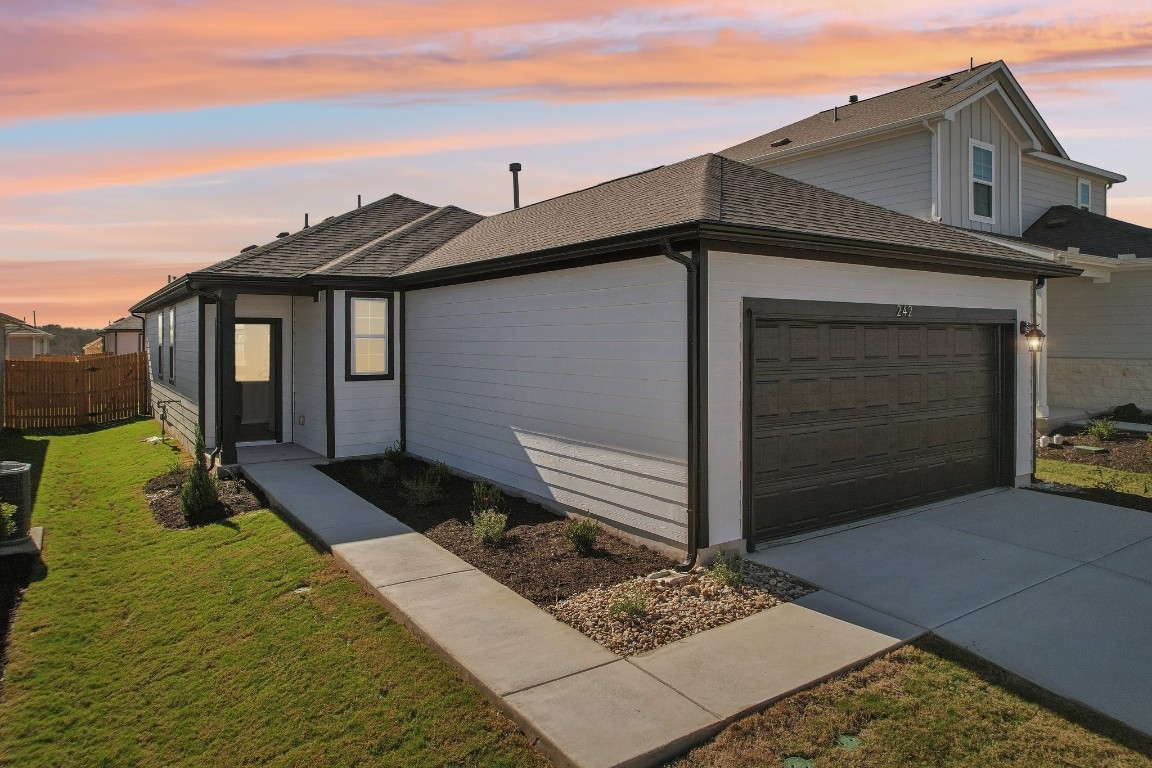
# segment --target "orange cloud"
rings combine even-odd
[[[540,3],[535,0],[478,3],[459,0],[381,5],[347,0],[321,5],[299,1],[216,3],[162,5],[159,9],[89,18],[72,24],[60,21],[11,23],[4,39],[12,65],[0,71],[0,113],[12,120],[60,115],[144,111],[370,95],[396,97],[485,93],[499,98],[600,99],[834,92],[861,85],[862,71],[874,72],[863,85],[882,85],[959,68],[969,54],[980,60],[1006,59],[1017,69],[1032,64],[1058,66],[1065,84],[1092,77],[1140,77],[1142,68],[1122,61],[1145,56],[1152,41],[1152,9],[1125,14],[1103,12],[1089,18],[1064,20],[1056,12],[946,27],[891,20],[829,24],[782,36],[737,21],[753,6],[739,3],[721,4],[718,18],[685,4],[674,10],[688,18],[679,29],[693,29],[692,19],[707,20],[696,33],[664,29],[629,35],[604,22],[615,12],[662,8],[669,3],[638,0],[627,5],[600,0],[577,4]]]

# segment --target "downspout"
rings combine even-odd
[[[688,390],[687,427],[688,458],[687,465],[687,551],[685,561],[675,569],[685,571],[695,568],[698,557],[699,493],[698,471],[701,458],[699,448],[699,330],[697,321],[698,313],[700,272],[698,263],[692,258],[673,249],[669,240],[662,240],[661,247],[664,256],[684,266],[687,270],[686,291],[687,349],[688,368],[687,383]]]

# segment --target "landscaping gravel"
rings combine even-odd
[[[621,656],[629,656],[647,651],[709,629],[723,625],[785,602],[789,602],[815,591],[812,587],[782,572],[745,562],[743,566],[744,582],[729,586],[713,577],[707,569],[698,566],[691,574],[641,578],[610,586],[593,588],[547,607],[554,616]]]

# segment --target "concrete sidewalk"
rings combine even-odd
[[[903,644],[923,630],[832,594],[818,593],[634,657],[622,659],[314,469],[317,459],[243,463],[243,472],[267,495],[271,503],[331,550],[337,561],[382,603],[393,616],[440,653],[508,715],[559,765],[598,767],[655,765],[688,749],[741,716]]]

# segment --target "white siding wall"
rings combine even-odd
[[[1152,335],[1152,304],[1148,301],[1152,293],[1152,271],[1114,272],[1111,282],[1098,284],[1083,278],[1052,279],[1047,284],[1048,307],[1046,351],[1049,358],[1081,358],[1152,359],[1152,349],[1148,342]]]
[[[1025,230],[1050,208],[1057,205],[1077,205],[1077,175],[1025,160],[1022,167],[1023,188],[1022,193],[1023,217],[1023,226]],[[1092,194],[1095,203],[1095,189]]]
[[[106,350],[108,354],[118,355],[135,353],[140,351],[140,334],[133,331],[127,332],[115,332],[108,334],[105,338],[108,349]]]
[[[206,304],[204,315],[205,330],[204,335],[204,347],[202,351],[202,363],[204,367],[205,387],[205,402],[201,404],[204,414],[204,434],[207,448],[212,451],[216,446],[216,335],[216,325],[217,309],[215,304]]]
[[[708,362],[709,422],[709,538],[712,545],[741,540],[743,463],[742,436],[743,391],[742,302],[743,297],[899,304],[1015,310],[1018,318],[1030,317],[1031,285],[1029,281],[997,279],[717,252],[709,253]],[[1017,369],[1017,476],[1031,473],[1031,379],[1029,354],[1020,342]]]
[[[558,507],[595,515],[621,528],[681,545],[686,541],[686,365],[685,268],[661,257],[410,292],[408,296],[408,451],[549,501]]]
[[[908,134],[817,155],[776,165],[763,165],[767,170],[922,219],[927,219],[931,216],[932,195],[931,134],[925,130],[918,130]]]
[[[320,293],[320,301],[314,301],[312,297],[292,297],[292,327],[291,332],[293,348],[292,389],[293,441],[321,455],[325,455],[327,448],[326,413],[326,294]]]
[[[282,412],[282,424],[283,442],[293,442],[293,426],[291,402],[293,361],[292,328],[292,296],[260,295],[238,295],[236,301],[236,314],[237,322],[244,318],[278,318],[282,320],[282,345],[281,354],[283,403]]]
[[[334,291],[334,330],[335,348],[334,369],[335,433],[337,458],[377,454],[399,440],[399,377],[387,380],[346,381],[345,365],[346,291]],[[393,343],[398,343],[398,301],[395,295],[392,302]],[[394,349],[393,366],[398,374],[400,361]]]
[[[1020,146],[991,105],[989,99],[985,98],[959,111],[952,121],[941,122],[938,126],[940,160],[941,206],[940,213],[943,223],[970,229],[1018,236],[1022,233],[1020,209],[1021,169]],[[970,215],[971,181],[970,138],[995,146],[993,203],[994,224],[971,220]]]
[[[168,380],[167,344],[161,347],[157,335],[157,315],[164,314],[164,334],[166,343],[169,331],[168,327],[169,307],[145,315],[145,335],[149,361],[149,371],[152,378],[151,403],[154,417],[161,421],[167,433],[175,436],[186,449],[191,450],[194,446],[195,432],[199,417],[198,393],[199,361],[197,350],[199,338],[198,297],[174,304],[175,314],[174,376],[172,382]],[[161,376],[157,376],[157,359],[160,363]]]

